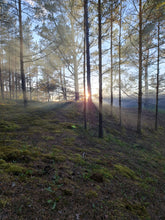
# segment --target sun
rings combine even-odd
[[[87,92],[86,92],[86,99],[87,101],[89,97],[89,93]]]

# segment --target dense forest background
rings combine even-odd
[[[119,106],[119,117],[120,125],[122,122],[121,115],[122,107],[135,107],[138,111],[137,130],[141,133],[141,119],[142,109],[151,109],[155,111],[155,128],[157,129],[158,109],[163,110],[165,106],[165,95],[164,91],[165,87],[164,56],[165,49],[164,45],[165,33],[164,28],[165,4],[163,0],[141,0],[137,1],[133,0],[126,1],[122,0],[102,1],[80,1],[71,0],[67,1],[21,0],[12,0],[8,1],[0,0],[0,76],[1,100],[10,99],[23,99],[25,107],[29,99],[30,100],[42,101],[79,100],[99,102],[100,118],[100,126],[102,126],[102,107],[103,103],[110,103],[112,112],[112,106]]]

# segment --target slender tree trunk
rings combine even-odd
[[[16,71],[15,73],[15,84],[16,98],[17,101],[18,97],[18,93],[17,95],[18,89],[18,76]]]
[[[61,88],[63,96],[63,99],[66,100],[66,95],[65,88],[62,75],[62,67],[59,72],[59,76],[60,80]]]
[[[78,101],[79,99],[79,91],[78,76],[78,70],[77,57],[75,41],[75,36],[74,31],[75,33],[74,24],[74,20],[72,15],[70,19],[71,21],[71,25],[72,35],[72,39],[73,47],[72,45],[73,52],[73,56],[74,72],[74,76],[75,92],[75,101]],[[74,14],[73,10],[72,13],[73,14]]]
[[[0,56],[0,79],[1,93],[1,97],[3,101],[4,99],[4,85],[3,81],[2,68],[2,64],[1,53]]]
[[[22,88],[23,93],[24,107],[28,106],[27,105],[26,89],[26,87],[25,77],[24,70],[23,54],[23,41],[22,26],[22,13],[21,4],[21,0],[19,0],[18,5],[19,3],[19,26],[20,42],[20,64],[21,72]]]
[[[158,107],[159,97],[159,71],[160,61],[159,63],[160,56],[159,58],[160,54],[160,23],[158,19],[158,30],[157,45],[157,79],[156,94],[156,107],[155,111],[156,109],[155,116],[155,130],[157,130],[158,126],[158,109],[159,105]]]
[[[65,71],[65,67],[63,67],[63,72],[62,76],[63,80],[64,90],[65,100],[67,100],[67,93],[66,84]]]
[[[89,29],[88,14],[88,0],[84,0],[85,8],[85,21],[86,37],[86,52],[87,60],[86,58],[87,62],[87,84],[88,98],[88,102],[89,106],[90,106],[92,102],[91,85],[91,81],[90,66],[90,56],[89,41]]]
[[[86,105],[86,26],[85,28],[86,24],[85,21],[86,21],[85,6],[85,2],[84,5],[84,55],[83,53],[84,57],[83,72],[83,79],[84,95],[84,107],[83,111],[84,115],[84,128],[87,129],[87,120]]]
[[[140,135],[141,133],[141,125],[142,109],[142,0],[139,0],[139,78],[138,95],[138,114],[137,127],[137,131]]]
[[[110,36],[111,34],[110,49],[111,63],[111,113],[112,115],[113,103],[113,7],[111,4],[111,31]]]
[[[119,28],[119,122],[120,126],[122,125],[121,116],[121,26],[122,12],[122,0],[120,0],[120,13]]]
[[[145,100],[144,105],[146,109],[148,106],[148,97],[149,99],[148,94],[148,68],[149,54],[149,49],[147,49],[147,53],[145,63]]]
[[[3,101],[4,99],[4,87],[3,76],[2,72],[3,68],[3,54],[2,49],[1,47],[0,50],[0,79],[1,93],[1,97]],[[0,37],[0,46],[2,47],[2,37]],[[0,28],[2,26],[1,22],[0,24]],[[2,55],[1,53],[2,51]]]
[[[13,70],[12,72],[12,90],[13,100],[15,97],[15,78]]]
[[[77,59],[76,54],[75,52],[73,56],[74,62],[74,73],[75,87],[75,101],[78,101],[79,99],[79,91],[78,76],[78,70]],[[76,48],[74,51],[76,52]]]
[[[39,101],[39,80],[38,67],[37,70],[37,101]]]
[[[32,100],[32,78],[33,77],[29,76],[29,80],[30,92],[30,100]]]
[[[14,71],[15,83],[14,88],[15,86],[15,95],[16,101],[18,97],[17,96],[18,82],[17,74],[17,70],[16,57],[16,50],[15,48],[14,55]]]
[[[102,21],[101,16],[102,16],[101,13],[101,0],[98,0],[98,27],[99,31],[98,36],[99,34],[98,38],[98,42],[99,54],[99,137],[102,138],[103,136],[103,127],[102,123],[103,119],[101,118],[103,118],[102,111],[102,28],[101,19]]]
[[[11,101],[11,92],[12,88],[11,83],[11,58],[10,49],[10,45],[9,43],[8,53],[9,51],[8,57],[8,61],[9,75],[9,79],[8,77],[9,83],[9,95]],[[9,34],[8,36],[8,42],[9,40]]]

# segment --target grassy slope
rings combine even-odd
[[[163,129],[156,133],[148,133],[139,138],[133,131],[125,129],[119,130],[115,122],[110,117],[106,117],[105,126],[105,135],[104,139],[97,139],[97,130],[93,128],[97,125],[97,112],[95,108],[94,114],[90,115],[91,125],[89,131],[84,131],[83,127],[82,108],[82,103],[61,103],[57,104],[41,105],[34,103],[24,111],[21,104],[0,105],[1,118],[0,119],[0,219],[43,219],[52,220],[65,219],[69,220],[78,219],[90,220],[95,219],[113,219],[117,220],[130,219],[154,219],[165,219],[165,151],[164,144]]]

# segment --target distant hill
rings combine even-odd
[[[138,106],[138,99],[136,98],[132,98],[128,97],[126,98],[122,98],[122,107],[127,108],[134,108]],[[165,109],[165,95],[161,95],[160,97],[159,95],[159,109]],[[155,108],[155,97],[153,96],[151,97],[149,97],[147,101],[148,101],[148,108]],[[118,98],[114,98],[114,106],[117,106],[115,107],[119,106],[119,103]],[[110,103],[110,98],[104,98],[104,102],[106,103]],[[143,106],[144,108],[145,101],[144,97],[143,100]]]

